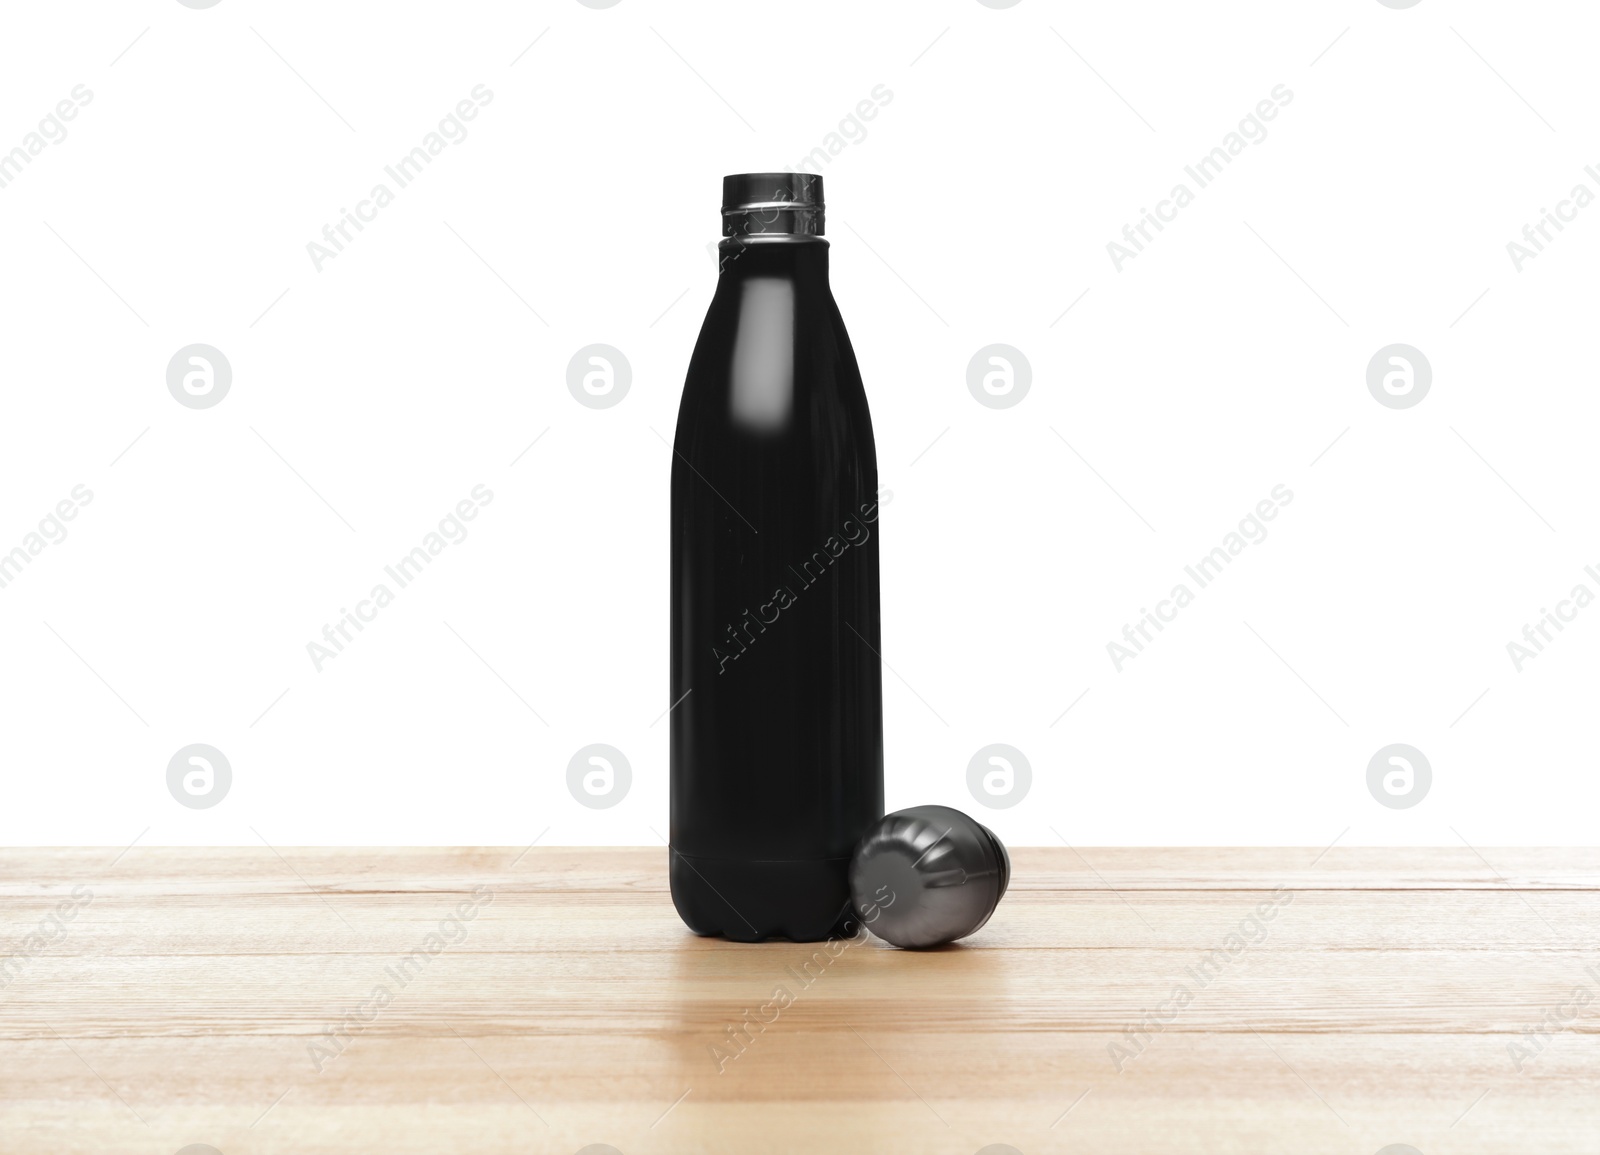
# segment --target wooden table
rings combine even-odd
[[[0,1073],[0,1151],[169,1155],[193,1143],[231,1154],[574,1152],[601,1143],[623,1152],[883,1152],[970,1155],[992,1144],[1037,1153],[1336,1152],[1366,1155],[1403,1143],[1423,1153],[1600,1152],[1600,850],[1015,849],[1011,890],[992,922],[967,944],[920,954],[864,942],[740,945],[690,936],[669,904],[664,849],[136,849],[0,850]]]

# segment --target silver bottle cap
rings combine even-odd
[[[868,829],[856,848],[849,873],[855,909],[868,929],[894,946],[924,948],[951,942],[976,932],[987,922],[1007,888],[1010,872],[1009,855],[994,833],[959,810],[930,804],[890,813]]]
[[[814,174],[776,172],[729,175],[723,179],[722,236],[763,239],[819,237],[825,234],[825,211],[822,176]]]

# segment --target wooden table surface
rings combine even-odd
[[[734,944],[690,936],[670,906],[664,849],[134,849],[0,850],[0,1151],[169,1155],[197,1143],[227,1154],[579,1152],[796,1152],[1037,1153],[1334,1152],[1370,1155],[1400,1143],[1425,1154],[1600,1152],[1600,850],[1015,849],[1011,889],[989,926],[963,945],[917,954],[876,942]]]

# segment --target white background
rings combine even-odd
[[[7,5],[0,23],[0,150],[15,146],[80,83],[94,98],[1,192],[0,553],[17,545],[79,484],[94,500],[0,595],[5,843],[656,843],[667,827],[668,451],[685,364],[713,287],[721,176],[795,166],[882,84],[893,97],[825,166],[833,284],[868,384],[883,484],[894,493],[881,522],[888,803],[962,806],[1014,844],[1554,844],[1592,842],[1600,608],[1586,611],[1519,673],[1505,647],[1597,564],[1594,315],[1600,207],[1585,211],[1519,272],[1505,246],[1600,164],[1593,6],[1475,2],[1158,5],[919,3],[481,3],[433,6],[229,0],[196,12],[172,0]],[[495,497],[456,543],[319,674],[305,648],[479,483]],[[1120,674],[1106,646],[1279,483],[1294,502]],[[1106,248],[1280,84],[1294,95],[1255,143],[1119,273]],[[494,93],[468,130],[319,272],[306,249],[479,84]],[[1434,783],[1421,805],[1393,811],[1367,793],[1368,758],[1395,741],[1426,752]],[[167,759],[196,741],[226,753],[234,783],[213,809],[180,807],[166,789]],[[224,351],[234,382],[214,409],[186,409],[166,389],[168,359],[195,341]],[[626,753],[634,785],[612,809],[579,806],[565,784],[569,757],[596,741]],[[1393,341],[1424,351],[1433,388],[1414,409],[1388,409],[1367,391],[1367,361]],[[995,741],[1025,752],[1034,782],[1020,805],[992,810],[967,792],[968,759]],[[626,354],[633,386],[615,408],[588,409],[567,392],[568,359],[596,341]],[[997,341],[1024,352],[1034,383],[1019,405],[991,410],[967,392],[968,359]]]

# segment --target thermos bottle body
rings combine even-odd
[[[726,178],[719,280],[690,363],[676,427],[671,482],[671,891],[677,910],[692,931],[748,942],[775,936],[811,942],[841,931],[852,916],[848,868],[857,840],[884,813],[877,472],[870,416],[854,353],[829,285],[820,176],[779,173]]]

